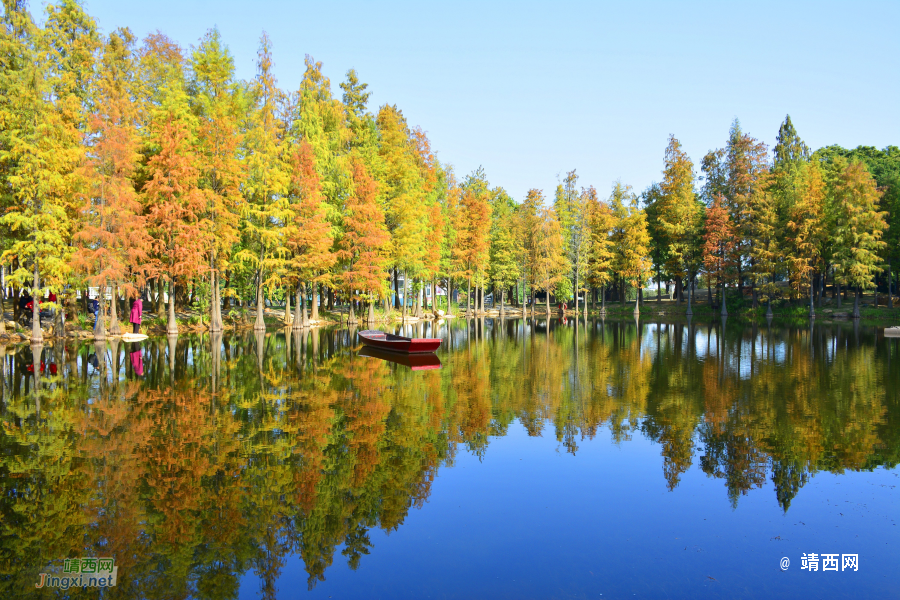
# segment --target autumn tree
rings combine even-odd
[[[624,280],[637,290],[635,306],[635,313],[639,312],[642,289],[645,284],[650,273],[649,247],[650,239],[645,212],[639,207],[637,195],[629,194],[631,202],[625,207],[626,211],[619,224],[621,235],[618,246],[617,259],[618,269]]]
[[[85,195],[79,221],[79,228],[74,237],[76,248],[72,266],[87,275],[88,284],[101,290],[112,289],[111,315],[109,333],[116,336],[122,332],[118,321],[116,300],[120,290],[128,297],[136,297],[144,280],[144,269],[151,241],[147,231],[143,210],[135,185],[135,176],[140,164],[142,110],[139,76],[140,72],[132,34],[127,30],[120,30],[110,35],[104,47],[95,84],[95,109],[89,120],[92,142],[85,167],[85,179],[91,184]],[[106,334],[103,318],[97,318],[94,337],[101,340]]]
[[[0,53],[4,62],[0,88],[3,92],[3,173],[8,206],[0,221],[0,227],[6,227],[15,239],[7,245],[0,260],[17,264],[7,281],[18,286],[30,285],[34,295],[31,343],[40,344],[43,340],[39,314],[39,301],[47,287],[59,289],[65,284],[69,266],[71,223],[78,190],[82,183],[79,167],[85,155],[81,141],[85,119],[86,94],[89,88],[89,74],[93,64],[96,35],[95,26],[75,2],[66,1],[59,5],[50,5],[44,31],[38,30],[23,4],[5,3]]]
[[[167,334],[178,335],[178,328],[175,313],[175,285],[177,280],[186,281],[200,271],[207,245],[201,221],[206,205],[199,183],[198,158],[195,153],[196,144],[197,120],[190,109],[183,67],[183,58],[180,48],[159,33],[148,37],[142,51],[143,66],[158,84],[153,94],[148,135],[148,145],[152,153],[145,168],[147,180],[142,189],[148,228],[152,237],[152,259],[147,263],[150,273],[169,282]]]
[[[520,239],[521,256],[520,261],[523,278],[523,292],[526,296],[526,305],[528,291],[531,290],[531,304],[533,315],[535,304],[535,300],[533,292],[536,287],[534,282],[537,257],[537,236],[538,229],[537,225],[540,217],[540,211],[543,206],[544,199],[541,191],[536,189],[530,189],[527,193],[525,200],[519,207],[517,211],[517,235]]]
[[[222,41],[218,29],[212,29],[203,37],[199,46],[192,51],[188,84],[191,107],[197,119],[196,152],[198,159],[199,179],[198,184],[206,204],[202,219],[204,236],[209,241],[208,254],[210,293],[210,332],[222,331],[222,274],[231,268],[232,251],[239,239],[239,217],[243,171],[239,154],[243,139],[241,120],[247,108],[247,99],[243,88],[234,78],[234,59]]]
[[[384,105],[378,112],[377,123],[381,138],[379,152],[384,168],[382,192],[382,204],[391,241],[391,262],[395,270],[395,282],[400,272],[404,275],[403,303],[402,308],[402,318],[406,319],[409,302],[408,290],[410,279],[420,275],[424,265],[424,241],[427,222],[425,213],[420,210],[424,198],[423,183],[411,137],[411,131],[401,111],[396,106]],[[399,302],[399,292],[395,300]]]
[[[413,151],[421,182],[422,203],[420,209],[425,212],[425,234],[423,252],[423,260],[420,275],[422,281],[431,283],[431,293],[434,300],[436,291],[434,281],[440,270],[442,257],[446,250],[445,240],[444,221],[441,205],[445,198],[447,190],[446,173],[433,152],[425,131],[417,127],[411,131]],[[419,291],[416,316],[422,317],[421,297],[423,292]]]
[[[783,266],[784,256],[784,234],[777,196],[768,186],[759,185],[754,191],[747,204],[747,220],[751,224],[749,228],[754,242],[750,250],[750,258],[753,272],[755,294],[762,294],[767,303],[767,316],[772,316],[771,301],[777,297],[776,272]],[[735,255],[735,262],[739,261],[739,256]]]
[[[662,302],[661,289],[663,278],[669,276],[666,267],[671,263],[669,255],[669,245],[665,229],[660,219],[660,211],[664,203],[664,197],[659,183],[654,183],[642,194],[644,209],[647,216],[650,239],[650,255],[657,282],[657,302]]]
[[[701,235],[703,220],[703,206],[697,199],[694,190],[694,179],[693,164],[674,135],[670,135],[666,151],[664,177],[660,185],[661,197],[657,210],[658,222],[666,240],[669,260],[667,271],[687,281],[688,289],[688,314],[691,314],[691,294],[693,278],[702,260]]]
[[[727,279],[727,272],[734,267],[734,230],[727,210],[724,205],[724,199],[720,194],[714,200],[712,205],[707,208],[705,216],[705,227],[703,253],[703,263],[710,277],[714,277],[717,283],[717,287],[721,287],[722,299],[721,312],[723,316],[727,314],[725,291],[724,287]]]
[[[583,250],[582,244],[576,243],[575,236],[579,236],[579,241],[583,242],[583,228],[575,228],[580,216],[583,225],[584,212],[579,205],[581,201],[577,188],[578,175],[574,170],[566,173],[566,177],[558,183],[555,193],[553,206],[561,227],[562,232],[564,253],[569,264],[570,271],[568,277],[560,283],[556,291],[557,298],[568,299],[574,290],[576,298],[578,292],[574,287],[576,265],[575,260],[576,255]]]
[[[348,200],[344,222],[345,230],[339,244],[338,256],[347,264],[341,275],[342,286],[349,298],[365,300],[369,307],[368,322],[374,321],[374,304],[376,299],[384,290],[390,238],[384,223],[384,216],[377,202],[377,183],[369,176],[361,160],[356,160],[353,165],[353,192]],[[350,322],[355,319],[352,302],[349,315]]]
[[[478,284],[482,284],[489,257],[491,212],[490,193],[484,171],[479,169],[467,177],[463,185],[458,212],[457,237],[453,253],[457,274],[467,280],[467,316],[472,315],[472,283],[474,277],[476,286],[476,297]]]
[[[555,212],[552,208],[543,208],[536,223],[535,240],[536,248],[535,275],[535,285],[546,293],[546,314],[550,315],[550,295],[567,275],[568,264],[566,260],[562,229]]]
[[[292,250],[291,271],[298,279],[296,291],[296,313],[293,325],[295,330],[307,326],[307,316],[305,303],[307,282],[312,284],[314,297],[319,284],[328,282],[330,278],[329,269],[336,263],[336,256],[332,251],[332,234],[331,227],[327,221],[324,200],[320,190],[320,180],[314,166],[314,152],[310,143],[303,139],[297,146],[292,154],[290,195],[294,217],[287,236],[287,245]],[[315,311],[316,305],[315,300],[313,306]]]
[[[837,159],[833,165],[838,174],[834,179],[831,192],[834,202],[836,223],[832,241],[835,270],[838,280],[855,289],[853,317],[860,318],[859,301],[861,290],[871,286],[876,273],[881,271],[879,253],[886,245],[882,238],[886,228],[885,213],[878,210],[879,193],[873,179],[863,164],[857,161],[848,163]]]
[[[822,171],[816,163],[803,163],[799,168],[793,186],[796,192],[788,210],[786,229],[786,239],[789,245],[787,253],[789,269],[798,287],[809,279],[810,315],[814,316],[814,292],[813,273],[817,267],[824,271],[820,263],[826,243],[826,189]]]
[[[521,238],[517,236],[515,227],[516,209],[515,204],[504,190],[497,189],[492,202],[489,259],[490,278],[494,285],[494,296],[499,290],[500,300],[500,312],[502,317],[505,313],[505,296],[507,288],[517,281],[519,277],[519,262]]]
[[[279,287],[286,268],[289,252],[285,244],[284,228],[292,216],[286,193],[288,178],[282,158],[282,146],[284,135],[284,123],[278,112],[284,98],[276,83],[272,70],[273,64],[269,37],[263,33],[258,54],[257,75],[252,84],[254,104],[250,112],[245,141],[245,179],[242,189],[244,197],[241,207],[243,248],[235,254],[235,258],[252,269],[255,281],[257,314],[253,329],[264,330],[264,292]]]
[[[342,225],[340,215],[348,196],[351,183],[351,148],[354,134],[364,132],[350,128],[350,119],[365,119],[354,114],[351,118],[347,113],[348,108],[332,94],[330,79],[323,74],[322,63],[307,55],[305,59],[305,70],[291,109],[292,121],[287,134],[294,144],[304,141],[310,145],[319,182],[324,214],[335,235],[339,235]],[[318,299],[323,296],[324,288],[329,282],[327,277],[321,276],[306,283],[311,287],[313,319],[318,318]],[[361,156],[358,148],[355,155]]]
[[[595,288],[600,288],[602,309],[605,311],[606,288],[613,280],[614,273],[613,269],[615,257],[615,240],[613,236],[615,224],[615,218],[609,205],[599,200],[595,189],[591,186],[588,191],[587,206],[590,237],[590,245],[588,251],[588,280],[590,285]]]

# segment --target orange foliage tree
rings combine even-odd
[[[182,277],[186,279],[196,274],[202,264],[207,245],[201,220],[206,204],[198,184],[197,158],[194,152],[196,121],[190,112],[183,77],[181,50],[162,35],[156,34],[147,39],[143,58],[158,72],[160,83],[152,113],[149,135],[151,148],[156,151],[147,163],[148,180],[143,189],[148,225],[152,238],[153,257],[148,263],[148,271],[169,281],[167,333],[177,335],[178,331],[174,307],[174,287],[176,278]]]
[[[369,306],[368,321],[374,321],[374,301],[382,292],[387,275],[386,270],[388,262],[385,251],[390,241],[384,222],[384,215],[377,203],[378,184],[369,176],[364,165],[356,159],[352,168],[354,189],[347,202],[344,223],[345,232],[340,242],[339,258],[347,263],[340,278],[342,286],[348,298],[366,300]],[[349,319],[355,319],[352,302]]]
[[[75,269],[88,275],[87,283],[102,290],[112,287],[111,319],[109,333],[116,335],[121,334],[116,307],[119,288],[130,298],[138,295],[138,286],[143,283],[143,265],[148,253],[150,240],[145,227],[141,204],[134,186],[134,176],[139,164],[140,137],[138,132],[140,109],[136,92],[139,85],[133,46],[134,38],[128,30],[121,30],[111,34],[105,46],[96,83],[95,110],[88,120],[93,141],[84,170],[90,185],[81,208],[80,228],[73,237],[76,249],[71,260]],[[98,318],[95,327],[95,338],[105,338],[104,319]]]
[[[326,283],[330,278],[330,268],[335,264],[337,257],[332,251],[332,232],[323,207],[324,198],[321,193],[320,180],[315,168],[314,149],[305,139],[298,144],[291,157],[291,181],[290,194],[295,215],[293,226],[289,232],[287,244],[292,251],[291,267],[298,280],[296,295],[297,302],[293,328],[298,329],[308,325],[305,302],[307,282],[312,283],[314,292],[318,283]],[[317,303],[313,300],[313,319],[317,317]]]
[[[706,210],[706,217],[703,252],[703,262],[709,276],[715,278],[718,286],[722,287],[722,314],[727,314],[725,303],[725,287],[728,271],[734,267],[735,232],[722,196],[717,194],[712,205]]]

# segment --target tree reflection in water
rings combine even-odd
[[[370,529],[397,530],[411,509],[423,507],[439,468],[452,465],[459,449],[484,457],[492,437],[502,436],[517,419],[531,436],[552,435],[567,453],[605,431],[617,445],[640,435],[660,444],[663,476],[670,491],[693,464],[724,483],[730,504],[770,478],[783,511],[816,471],[862,470],[898,464],[899,432],[897,343],[852,326],[820,325],[807,328],[747,327],[734,323],[687,324],[535,319],[459,321],[426,334],[444,337],[440,369],[414,371],[405,365],[360,355],[355,334],[344,329],[150,340],[141,344],[107,343],[45,347],[38,352],[0,347],[2,523],[0,527],[0,597],[39,596],[32,584],[51,562],[67,557],[113,555],[121,573],[113,596],[235,598],[242,573],[252,571],[260,578],[264,597],[275,597],[277,580],[289,554],[302,556],[310,588],[323,579],[338,549],[354,570],[371,550]],[[71,598],[89,593],[69,590]]]

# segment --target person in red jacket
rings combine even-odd
[[[133,334],[139,334],[142,315],[142,301],[140,297],[136,297],[132,302],[130,317],[130,321],[133,325]]]

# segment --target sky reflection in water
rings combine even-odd
[[[360,354],[356,336],[346,330],[149,340],[139,345],[116,343],[46,348],[40,357],[23,348],[5,357],[2,376],[0,597],[43,597],[49,592],[32,588],[39,572],[65,557],[115,556],[120,578],[110,597],[507,598],[693,598],[890,597],[897,594],[897,492],[900,445],[900,342],[850,324],[817,324],[810,329],[713,323],[558,322],[484,319],[409,327],[410,335],[443,337],[439,369],[420,370]],[[859,553],[858,572],[801,571],[801,553]],[[792,561],[786,573],[778,567],[782,556]],[[96,597],[69,590],[69,597]],[[35,390],[33,372],[43,373]]]

